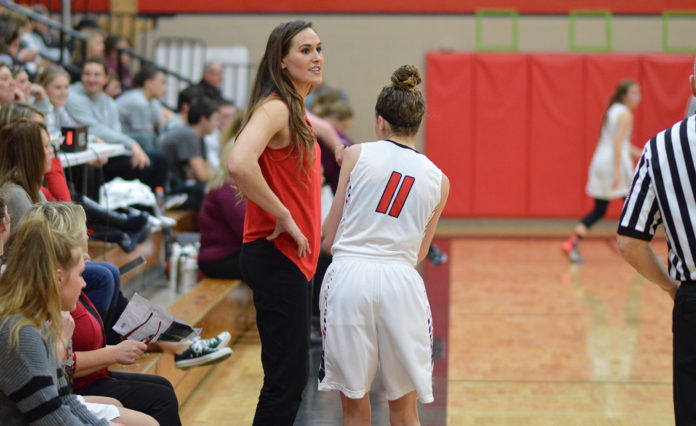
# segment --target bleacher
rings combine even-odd
[[[168,309],[174,316],[188,322],[193,328],[202,328],[201,338],[213,337],[223,331],[228,331],[232,336],[230,345],[234,350],[234,342],[254,323],[255,313],[249,287],[238,280],[224,280],[203,278],[193,288],[179,297]],[[144,282],[151,283],[158,278],[162,281],[165,268],[164,248],[165,240],[162,231],[155,231],[132,252],[127,254],[114,243],[90,242],[89,252],[92,259],[108,262],[120,267],[142,255],[147,260],[145,265],[122,277],[122,286],[127,294],[134,285],[142,288]],[[131,365],[113,365],[112,370],[125,372],[155,374],[166,377],[174,386],[181,406],[190,395],[215,366],[203,366],[184,370],[176,369],[172,354],[154,353],[146,353],[139,361]],[[191,232],[197,230],[197,216],[194,212],[170,211],[167,216],[178,221],[172,229],[176,238],[176,232]],[[233,357],[225,362],[235,362]]]

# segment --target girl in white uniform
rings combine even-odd
[[[595,207],[576,224],[575,233],[568,240],[563,243],[562,248],[572,262],[581,263],[583,260],[578,250],[579,241],[584,237],[588,229],[604,216],[610,200],[627,196],[632,179],[634,167],[631,155],[639,156],[641,152],[638,148],[633,147],[630,141],[633,124],[633,116],[632,112],[639,104],[641,99],[640,86],[632,80],[623,80],[617,86],[609,101],[609,105],[605,113],[599,140],[590,165],[586,190],[587,194],[595,200]]]
[[[414,150],[415,140],[425,108],[423,96],[417,87],[421,80],[418,70],[412,66],[402,66],[392,74],[392,84],[382,89],[376,104],[376,132],[380,141],[360,144],[346,149],[334,201],[324,224],[324,247],[333,253],[333,261],[323,280],[320,301],[324,353],[319,375],[319,390],[340,390],[344,424],[370,424],[369,389],[379,363],[389,402],[391,422],[398,424],[414,424],[418,422],[417,399],[424,403],[432,402],[432,320],[424,284],[415,267],[426,255],[449,190],[449,180],[428,158]]]

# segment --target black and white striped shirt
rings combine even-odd
[[[668,241],[669,253],[669,273],[671,278],[679,281],[696,280],[696,116],[692,116],[659,133],[646,144],[636,170],[632,186],[623,208],[618,230],[619,234],[647,241],[651,240],[657,227],[660,223],[664,225]]]

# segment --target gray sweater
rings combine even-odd
[[[161,103],[157,99],[149,100],[147,99],[142,89],[133,89],[127,91],[118,97],[115,102],[118,108],[119,116],[123,131],[130,134],[147,133],[154,133],[156,127],[162,119],[161,111],[162,107]]]
[[[19,225],[25,213],[33,204],[29,195],[21,186],[11,182],[7,182],[0,187],[0,189],[5,193],[9,200],[8,206],[8,210],[11,220],[11,232],[15,231]],[[39,197],[41,202],[45,202],[46,199],[42,191],[39,191]]]
[[[135,141],[122,132],[118,109],[114,101],[109,96],[102,92],[98,96],[94,97],[90,96],[85,90],[82,83],[78,82],[70,86],[70,92],[66,102],[65,109],[71,119],[80,125],[90,126],[88,131],[108,143],[120,143],[129,149]]]
[[[0,333],[0,424],[8,426],[32,424],[41,425],[109,425],[108,421],[96,417],[70,393],[66,380],[61,370],[53,357],[53,352],[50,345],[36,328],[32,326],[22,327],[19,334],[19,352],[16,347],[8,353],[9,332],[11,325],[20,320],[20,316],[12,316],[3,326]]]

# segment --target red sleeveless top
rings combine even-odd
[[[308,240],[311,253],[299,259],[297,244],[288,233],[282,233],[274,242],[274,246],[298,266],[309,282],[316,270],[321,240],[321,155],[319,146],[315,138],[313,160],[310,153],[304,154],[305,170],[299,170],[299,153],[293,150],[292,144],[280,149],[265,148],[258,160],[263,176],[273,192],[290,212],[295,222]],[[275,228],[276,218],[264,210],[252,201],[248,199],[245,214],[243,243],[250,242],[269,236]]]

